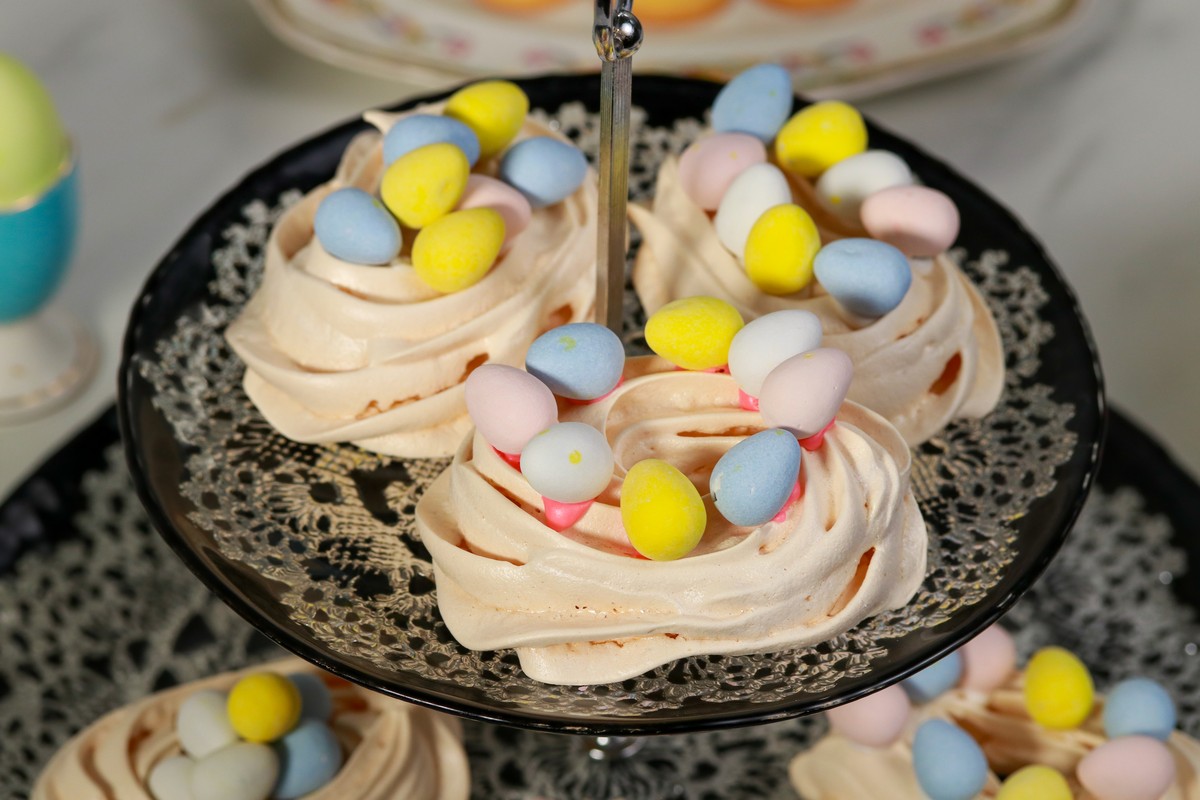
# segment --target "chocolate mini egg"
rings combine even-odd
[[[1078,727],[1090,715],[1094,702],[1094,688],[1091,676],[1086,667],[1075,655],[1060,647],[1048,647],[1038,651],[1030,660],[1025,670],[1024,693],[1027,710],[1035,722],[1049,729],[1064,730]]]
[[[192,758],[184,755],[175,755],[162,760],[153,767],[147,777],[147,787],[153,800],[192,800],[191,784],[194,762]]]
[[[681,368],[691,370],[708,370],[728,364],[730,346],[734,337],[744,324],[740,313],[730,304],[717,298],[699,296],[677,300],[663,306],[648,319],[645,329],[645,337],[648,345],[655,353]]]
[[[949,722],[939,719],[931,719],[917,727],[912,746],[913,767],[919,784],[930,800],[971,800],[985,787],[988,775],[988,765],[982,749],[965,731]]]
[[[678,172],[680,185],[692,201],[705,211],[717,211],[723,196],[735,179],[751,166],[766,162],[767,156],[766,149],[760,140],[754,136],[742,133],[720,133],[700,139],[684,150],[679,159]]]
[[[793,102],[791,77],[786,69],[776,64],[759,64],[740,73],[727,83],[719,92],[712,107],[712,128],[719,133],[734,132],[750,134],[765,142],[772,140],[788,118]]]
[[[227,711],[231,725],[240,737],[250,742],[270,742],[280,738],[295,727],[300,717],[301,699],[297,686],[283,676],[269,672],[260,672],[241,678],[230,691],[227,702]]]
[[[785,123],[775,139],[775,153],[777,161],[785,169],[802,177],[815,178],[837,163],[866,150],[868,135],[864,119],[854,107],[839,101],[821,101],[801,109]]]
[[[195,762],[191,778],[192,800],[267,800],[271,795],[279,773],[278,757],[271,747],[263,744],[250,742],[238,742]]]
[[[814,271],[823,288],[847,311],[864,318],[876,319],[885,315],[899,305],[912,283],[912,268],[904,254],[892,245],[866,238],[850,238],[835,241],[821,248],[814,258]]]
[[[751,166],[733,180],[722,198],[714,219],[715,231],[720,242],[740,260],[744,258],[746,245],[750,232],[757,221],[768,209],[792,202],[791,190],[786,178],[779,168],[768,162]]]
[[[322,247],[334,257],[354,264],[371,265],[386,265],[393,261],[400,251],[402,244],[401,231],[394,217],[379,201],[365,191],[355,188],[343,188],[330,193],[320,203],[314,217],[314,232]]]
[[[341,768],[343,760],[341,747],[334,733],[324,722],[310,719],[303,722],[273,746],[279,761],[279,774],[271,797],[275,800],[295,800],[316,791],[330,782]]]
[[[535,209],[558,203],[573,194],[583,182],[587,173],[587,160],[581,151],[573,145],[551,137],[542,136],[525,139],[516,143],[504,154],[499,167],[499,177],[522,193]]]
[[[239,737],[229,720],[227,712],[227,698],[225,693],[214,690],[201,690],[193,693],[181,704],[176,715],[175,731],[183,751],[194,758],[202,758],[236,741]]]
[[[0,53],[0,107],[3,111],[0,120],[0,213],[13,204],[41,193],[50,187],[59,176],[69,152],[68,140],[50,95],[34,73],[12,57]]]
[[[520,454],[530,439],[558,421],[557,403],[551,390],[542,382],[523,370],[507,365],[488,363],[473,370],[465,381],[464,392],[467,410],[478,431],[490,445],[504,453]]]
[[[1042,765],[1031,765],[1015,771],[1004,782],[997,793],[995,800],[1074,800],[1073,794],[1067,781],[1061,773],[1050,767]]]
[[[960,228],[960,216],[956,205],[948,196],[937,190],[922,186],[897,186],[876,192],[865,199],[860,209],[860,215],[863,226],[872,237],[893,245],[909,256],[918,257],[932,257],[945,251],[954,243]]]
[[[1175,728],[1177,720],[1175,704],[1171,696],[1160,684],[1145,678],[1132,678],[1119,683],[1108,693],[1104,707],[1103,718],[1105,733],[1111,739],[1131,735],[1143,735],[1165,742]]]
[[[766,210],[752,226],[745,243],[744,262],[747,275],[760,290],[770,295],[785,295],[795,293],[806,287],[812,280],[814,258],[821,246],[820,234],[810,214],[798,205],[787,203]]]
[[[963,664],[961,655],[957,652],[953,652],[903,681],[902,686],[914,703],[923,704],[930,702],[956,686],[963,673]]]
[[[470,166],[474,166],[480,157],[480,142],[474,131],[461,121],[443,115],[415,114],[398,120],[383,138],[383,157],[385,165],[389,165],[406,154],[426,145],[443,142],[457,146],[462,150]]]
[[[596,498],[609,485],[614,469],[614,454],[603,433],[584,422],[565,422],[555,424],[532,438],[521,452],[521,470],[534,490],[545,497],[560,503],[582,503]]]
[[[801,439],[819,434],[835,417],[847,394],[853,374],[853,367],[849,358],[843,351],[829,348],[819,348],[787,359],[774,369],[764,380],[759,398],[761,416],[769,426],[786,428]]]
[[[490,208],[474,208],[453,212],[432,222],[417,234],[412,247],[412,266],[418,277],[432,288],[440,292],[449,293],[463,290],[481,281],[495,263],[504,244],[505,232],[503,219],[498,212]]]
[[[732,446],[717,462],[710,477],[710,488],[714,504],[722,515],[733,524],[741,526],[758,526],[770,521],[783,508],[796,484],[801,462],[801,449],[795,437],[784,429],[774,428],[757,433]]]
[[[544,383],[558,396],[576,400],[592,400],[606,395],[616,387],[623,373],[625,354],[621,339],[607,327],[593,323],[573,323],[554,328],[538,337],[529,347],[526,357],[526,370]]]
[[[321,721],[327,721],[333,713],[333,698],[329,688],[321,678],[311,673],[293,673],[286,677],[296,686],[301,698],[301,719],[313,719]]]
[[[835,732],[849,740],[866,747],[881,748],[889,746],[899,738],[905,729],[911,710],[911,702],[905,692],[897,685],[893,685],[863,698],[834,708],[825,712],[831,727]]]
[[[1126,736],[1108,741],[1085,755],[1076,768],[1076,776],[1083,788],[1098,800],[1159,800],[1174,783],[1176,776],[1176,764],[1171,752],[1165,744],[1153,738],[1144,736]]]
[[[482,157],[486,158],[500,153],[513,139],[521,129],[529,109],[529,100],[521,88],[512,82],[500,80],[490,80],[469,85],[455,92],[448,100],[443,112],[447,116],[461,121],[474,131],[480,143]]]
[[[532,218],[532,209],[529,202],[522,193],[502,181],[485,175],[472,174],[469,178],[456,210],[465,210],[475,208],[491,208],[501,215],[505,228],[505,237],[502,249],[508,247],[514,239],[529,226]]]
[[[864,200],[873,193],[896,186],[912,185],[914,179],[911,170],[904,160],[890,151],[878,150],[868,150],[836,163],[822,174],[815,187],[817,196],[822,205],[841,219],[854,225],[860,222],[859,211]]]
[[[1011,635],[997,622],[966,643],[959,651],[963,661],[963,674],[960,685],[964,688],[982,692],[989,692],[1005,684],[1015,671],[1017,659],[1016,645]]]
[[[470,171],[468,161],[460,148],[448,143],[442,142],[424,146],[410,152],[399,158],[386,169],[381,182],[380,191],[384,205],[407,227],[419,229],[446,215],[457,205],[463,193]]]
[[[788,309],[770,313],[749,322],[735,336],[730,346],[728,360],[730,372],[744,393],[752,397],[758,397],[766,377],[775,367],[793,356],[819,348],[822,337],[821,320],[812,312],[796,309]]]
[[[707,522],[705,507],[698,491],[685,475],[669,463],[656,459],[646,459],[636,463],[628,471],[622,484],[620,499],[621,516],[625,531],[633,547],[646,558],[657,561],[675,560],[684,557],[695,548],[703,536]]]

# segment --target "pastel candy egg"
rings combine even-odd
[[[712,108],[712,126],[716,132],[737,132],[751,134],[766,143],[773,139],[788,117],[793,101],[791,77],[783,67],[775,64],[760,64],[741,72],[719,91]]]
[[[461,121],[474,131],[480,143],[482,157],[490,157],[502,151],[521,129],[529,108],[529,99],[520,87],[508,81],[492,80],[472,84],[457,91],[448,100],[443,112],[447,116]]]
[[[465,188],[470,169],[467,159],[462,150],[445,142],[427,145],[412,151],[399,158],[386,169],[381,182],[380,192],[384,205],[407,227],[420,229],[449,213],[458,203]]]
[[[893,245],[909,256],[918,257],[932,257],[947,250],[957,238],[960,226],[960,216],[956,205],[948,196],[937,190],[922,186],[897,186],[874,193],[865,199],[860,209],[861,222],[872,237]]]
[[[1005,780],[996,796],[995,800],[1074,800],[1073,794],[1067,781],[1061,773],[1050,767],[1042,765],[1031,765],[1016,771]]]
[[[273,745],[279,761],[279,775],[271,796],[277,800],[294,800],[317,790],[329,783],[336,775],[343,762],[341,747],[332,730],[323,722],[316,720],[305,720],[295,729]]]
[[[720,513],[733,524],[741,526],[758,526],[770,521],[784,507],[797,480],[801,459],[801,449],[795,437],[785,430],[775,428],[756,433],[730,448],[715,464],[710,480],[710,488],[714,503]]]
[[[561,503],[580,503],[592,500],[607,488],[613,474],[614,456],[606,438],[599,430],[583,422],[565,422],[553,425],[530,440],[521,453],[521,470],[533,489],[545,497]]]
[[[1176,765],[1170,750],[1161,741],[1145,736],[1127,736],[1109,741],[1086,755],[1077,766],[1076,775],[1081,785],[1098,800],[1159,800],[1176,780]]]
[[[956,686],[963,672],[962,656],[957,652],[952,652],[904,681],[901,685],[915,703],[923,704],[930,702]]]
[[[445,293],[461,291],[480,281],[494,265],[504,243],[505,231],[503,219],[498,212],[490,208],[474,208],[450,213],[431,223],[417,234],[412,247],[412,265],[418,277],[433,289]]]
[[[265,744],[249,742],[238,742],[197,761],[194,766],[191,781],[192,800],[265,800],[270,797],[279,773],[278,757],[273,749]]]
[[[319,676],[311,673],[294,673],[286,676],[296,687],[301,697],[301,719],[311,719],[326,721],[331,717],[333,709],[333,698],[329,688]]]
[[[398,120],[383,138],[383,157],[385,165],[389,165],[404,155],[426,145],[442,142],[452,144],[462,150],[470,166],[474,166],[480,157],[480,142],[474,131],[461,121],[443,115],[415,114]]]
[[[720,202],[714,220],[715,232],[721,243],[740,260],[744,258],[747,240],[754,225],[767,209],[792,202],[791,188],[784,174],[774,164],[762,163],[748,167],[732,181]]]
[[[15,59],[0,52],[0,108],[3,112],[0,122],[0,213],[8,206],[41,193],[55,183],[69,151],[68,140],[50,95],[34,73]]]
[[[769,426],[786,428],[800,438],[807,438],[820,432],[834,419],[848,391],[853,373],[852,363],[847,355],[839,349],[819,348],[787,359],[772,371],[764,380],[759,398],[760,414]]]
[[[844,221],[857,224],[861,206],[865,199],[872,194],[891,187],[911,185],[914,180],[911,170],[904,160],[890,151],[878,150],[869,150],[836,163],[822,174],[815,186],[817,196],[822,205]]]
[[[633,547],[646,558],[657,561],[675,560],[684,557],[694,549],[704,534],[707,518],[703,502],[697,489],[685,475],[669,463],[656,459],[647,459],[634,464],[627,473],[621,487],[620,508],[624,528]]]
[[[867,747],[880,748],[889,746],[899,738],[905,729],[911,709],[911,703],[905,692],[896,684],[855,701],[836,707],[826,712],[831,728],[846,739]]]
[[[919,784],[930,800],[971,800],[984,788],[988,775],[987,761],[979,745],[962,729],[941,719],[932,719],[920,724],[914,737],[912,748],[913,766]]]
[[[495,448],[505,453],[519,454],[533,437],[558,421],[557,403],[550,389],[538,379],[521,369],[501,364],[484,364],[470,373],[465,383],[464,391],[467,410],[479,433]]]
[[[747,276],[763,292],[774,295],[786,295],[802,290],[812,281],[814,258],[821,246],[820,236],[816,225],[809,214],[800,206],[788,203],[770,208],[755,221],[746,239],[744,260]]]
[[[314,232],[322,247],[333,256],[348,262],[365,265],[385,265],[395,259],[401,249],[402,239],[400,228],[391,214],[379,201],[365,191],[355,188],[343,188],[330,193],[320,203],[314,217]]]
[[[227,716],[227,696],[222,692],[211,690],[200,690],[192,694],[181,704],[176,716],[176,735],[184,752],[195,758],[204,757],[236,741],[238,736]]]
[[[151,770],[147,778],[147,787],[154,800],[192,800],[191,783],[194,763],[192,758],[182,755],[175,755],[167,758],[157,763]]]
[[[1176,726],[1177,716],[1175,705],[1171,695],[1159,684],[1146,678],[1133,678],[1121,682],[1109,692],[1104,707],[1103,720],[1106,735],[1111,739],[1131,735],[1143,735],[1165,742]]]
[[[654,352],[677,366],[691,370],[705,370],[727,365],[732,340],[744,324],[740,313],[731,304],[716,298],[700,296],[680,299],[664,305],[648,319],[645,329],[645,337],[648,345]]]
[[[868,135],[865,123],[858,111],[848,104],[838,101],[822,101],[801,109],[787,121],[777,135],[775,142],[776,159],[783,168],[797,175],[814,178],[837,163],[866,150]]]
[[[607,327],[593,323],[574,323],[554,328],[538,337],[529,347],[526,357],[526,370],[547,385],[557,396],[578,400],[592,400],[606,395],[615,388],[623,373],[625,354],[621,339]]]
[[[766,163],[767,153],[762,141],[752,135],[740,133],[720,133],[700,139],[684,150],[679,159],[678,170],[680,185],[692,201],[705,211],[717,211],[723,196],[735,179],[752,165]]]
[[[300,717],[301,703],[300,693],[294,684],[283,676],[274,673],[264,672],[249,675],[240,679],[229,693],[227,708],[230,723],[239,736],[249,742],[270,742],[280,738],[295,727]]]
[[[587,161],[582,152],[571,144],[549,137],[533,137],[516,143],[504,154],[499,169],[499,178],[520,191],[535,209],[558,203],[573,194],[583,182],[587,173]]]
[[[992,625],[963,646],[959,651],[963,661],[963,676],[961,682],[963,688],[984,692],[989,692],[1005,684],[1016,669],[1017,654],[1015,642],[1012,637],[999,623]]]
[[[820,319],[812,312],[796,309],[788,309],[770,313],[749,322],[735,335],[729,350],[729,370],[744,393],[753,397],[759,397],[764,379],[775,367],[793,356],[819,348],[822,336],[822,329]]]
[[[505,231],[504,247],[508,247],[514,238],[527,228],[532,218],[532,209],[529,202],[524,195],[504,182],[486,175],[472,174],[469,178],[457,208],[461,210],[476,208],[490,208],[499,213],[504,223]]]
[[[912,268],[904,254],[894,246],[872,239],[852,238],[834,241],[820,249],[814,260],[814,271],[823,288],[846,310],[859,316],[871,319],[882,317],[900,304],[912,283]]]
[[[1037,652],[1026,666],[1024,692],[1027,710],[1035,721],[1046,728],[1063,730],[1077,727],[1090,715],[1094,701],[1094,688],[1090,673],[1080,660],[1067,650],[1057,647],[1048,647]]]

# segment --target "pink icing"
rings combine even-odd
[[[837,419],[831,421],[819,432],[810,437],[799,439],[799,443],[803,449],[811,452],[817,450],[822,446],[825,436],[833,427]]]
[[[786,521],[788,513],[794,504],[798,502],[802,496],[803,492],[803,487],[798,479],[783,507],[772,520],[774,522],[782,522]]]
[[[743,410],[750,411],[759,411],[759,402],[758,398],[748,394],[739,388],[738,393],[739,405]]]
[[[581,519],[595,501],[589,500],[577,503],[563,503],[543,496],[543,500],[547,525],[556,531],[561,532],[569,528]]]
[[[492,446],[493,451],[507,463],[519,472],[520,470],[520,454],[506,453]]]

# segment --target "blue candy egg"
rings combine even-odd
[[[944,720],[932,719],[925,722],[917,729],[912,746],[913,765],[918,782],[930,800],[971,800],[983,789],[987,781],[988,765],[982,749],[964,730]]]
[[[772,140],[789,117],[793,102],[793,93],[790,75],[783,67],[775,64],[761,64],[744,71],[735,77],[719,92],[712,108],[712,124],[716,132],[739,132],[753,135],[768,143]]]
[[[315,720],[303,720],[296,728],[273,745],[279,757],[280,771],[272,796],[277,800],[293,800],[315,791],[328,783],[335,777],[343,762],[341,748],[331,729],[323,722]]]
[[[912,280],[911,266],[903,253],[891,245],[876,240],[863,238],[851,238],[835,241],[821,248],[814,259],[814,271],[819,282],[844,308],[854,314],[873,319],[881,317],[899,305],[907,292]]]
[[[439,115],[417,114],[399,120],[383,137],[383,156],[385,164],[389,166],[403,155],[426,145],[443,142],[452,144],[460,148],[466,156],[470,166],[474,167],[480,156],[481,146],[477,135],[469,126],[454,118]]]
[[[314,230],[317,238],[324,249],[335,257],[352,263],[366,265],[387,265],[398,255],[402,242],[399,225],[382,203],[366,192],[356,188],[344,188],[332,192],[321,201],[314,218]]]
[[[1104,708],[1103,719],[1106,734],[1109,739],[1132,735],[1148,736],[1165,742],[1176,726],[1177,714],[1173,699],[1163,687],[1154,681],[1143,678],[1133,678],[1121,682],[1109,692]]]
[[[801,459],[801,449],[795,436],[782,428],[773,428],[755,434],[733,446],[717,462],[710,477],[710,488],[714,503],[721,514],[733,524],[741,526],[758,526],[770,520],[783,508],[797,480]]]
[[[301,718],[327,721],[332,714],[333,706],[332,692],[318,676],[311,673],[294,673],[287,676],[290,681],[297,687],[301,698]]]
[[[499,177],[523,193],[535,209],[551,205],[567,198],[582,184],[587,172],[587,162],[582,152],[572,145],[550,137],[534,137],[517,142],[504,155],[499,168]]]
[[[955,651],[905,680],[902,685],[914,703],[922,704],[930,702],[957,685],[963,673],[964,664],[961,655]]]
[[[620,338],[607,327],[593,323],[573,323],[554,328],[535,339],[527,351],[526,370],[547,385],[558,396],[578,400],[592,400],[606,395],[616,387],[623,371],[625,354]]]

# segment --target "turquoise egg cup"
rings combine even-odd
[[[39,311],[58,289],[74,250],[78,217],[77,186],[77,171],[72,160],[68,163],[57,181],[40,195],[18,203],[12,208],[0,210],[0,324],[12,322]]]

